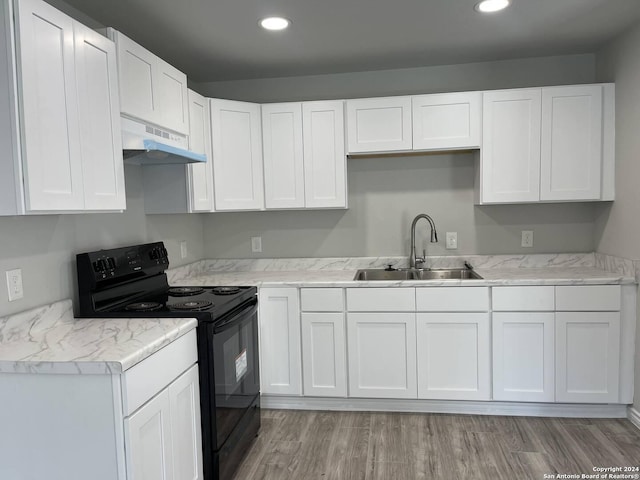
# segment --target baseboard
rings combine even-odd
[[[640,428],[640,411],[635,408],[629,405],[628,410],[628,418],[639,430]]]
[[[262,395],[261,404],[262,408],[281,409],[309,410],[358,411],[378,411],[420,413],[436,413],[490,415],[588,418],[629,418],[640,427],[640,416],[637,411],[624,405],[614,404],[567,404],[473,401],[408,400],[392,399],[329,398]],[[633,410],[636,421],[630,418]]]

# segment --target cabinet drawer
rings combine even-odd
[[[416,288],[416,305],[418,311],[444,312],[485,311],[489,311],[489,293],[487,287],[431,287],[429,288]]]
[[[554,294],[554,286],[525,286],[523,287],[495,287],[492,289],[493,311],[553,311],[555,307]]]
[[[340,288],[301,288],[301,307],[302,311],[321,312],[342,312],[344,309],[343,290]]]
[[[415,288],[351,288],[347,290],[347,309],[350,311],[364,311],[379,312],[402,311],[415,311]]]
[[[596,286],[560,286],[556,287],[556,310],[563,311],[618,311],[621,307],[621,291],[619,285],[598,285]]]
[[[124,416],[130,415],[148,400],[159,392],[190,367],[197,362],[196,330],[194,329],[131,368],[122,374],[123,400]]]

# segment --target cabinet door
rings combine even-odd
[[[544,402],[553,402],[555,397],[554,392],[554,313],[493,313],[493,400]]]
[[[300,315],[298,289],[294,288],[260,288],[259,293],[259,299],[260,309],[259,316],[261,393],[272,394],[301,395],[302,391],[301,372]]]
[[[156,57],[155,66],[153,73],[154,89],[154,97],[157,103],[156,108],[158,111],[157,116],[160,125],[167,128],[186,135],[189,135],[188,97],[187,78],[185,74],[161,59]]]
[[[602,139],[603,120],[602,107],[602,87],[598,85],[574,86],[542,88],[542,140],[541,163],[541,183],[540,196],[541,200],[598,200],[601,196],[601,181],[603,154]]]
[[[348,153],[399,151],[412,149],[411,106],[411,97],[384,97],[378,98],[347,100],[347,119]]]
[[[174,479],[179,480],[201,480],[203,475],[201,427],[198,365],[194,365],[168,387],[171,421],[172,450]]]
[[[158,123],[157,100],[154,90],[154,72],[156,68],[157,57],[153,54],[124,35],[120,32],[115,32],[115,36],[117,48],[120,95],[120,113],[153,123]]]
[[[556,400],[561,402],[598,403],[618,403],[620,335],[620,312],[557,312],[556,317]]]
[[[121,134],[116,52],[114,43],[91,29],[76,22],[74,26],[78,108],[80,120],[85,210],[122,210],[126,208],[124,173]]]
[[[416,96],[412,97],[413,132],[413,149],[418,150],[466,148],[479,148],[481,140],[481,124],[482,92],[463,92],[459,93],[428,95]]]
[[[345,329],[344,317],[343,313],[303,313],[301,318],[302,330],[302,348],[304,391],[304,395],[326,397],[343,397],[347,396],[346,371]]]
[[[125,419],[125,449],[127,457],[127,477],[133,480],[173,480],[173,463],[170,412],[170,400],[167,388],[139,409],[136,413]]]
[[[303,102],[304,173],[305,177],[305,207],[310,208],[347,208],[346,168],[346,160],[344,138],[344,102],[340,101]]]
[[[209,106],[207,99],[189,89],[188,93],[189,125],[189,149],[207,156],[206,163],[191,164],[187,165],[189,180],[189,211],[194,212],[210,212],[214,210],[213,193],[213,162],[211,150],[211,136]]]
[[[481,203],[505,203],[534,202],[539,200],[540,176],[541,108],[541,93],[540,89],[486,92],[483,95],[483,132],[480,165],[481,172],[480,199]]]
[[[349,392],[350,397],[381,398],[417,398],[416,363],[416,313],[348,313],[348,344]]]
[[[23,153],[27,209],[32,211],[83,210],[84,204],[79,117],[77,107],[73,28],[73,20],[43,1],[37,0],[17,1],[19,38],[18,51],[21,69],[22,102]]]
[[[264,171],[265,205],[266,209],[291,208],[303,208],[305,202],[304,183],[302,109],[300,103],[283,103],[281,104],[268,104],[262,105],[262,132]]]
[[[261,124],[260,105],[251,103],[210,99],[214,182],[215,206],[217,211],[234,210],[259,210],[264,208]]]
[[[489,315],[484,313],[446,313],[428,314],[417,315],[417,356],[418,398],[427,399],[472,400],[489,400],[491,396],[490,373],[490,326]]]

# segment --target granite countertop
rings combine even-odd
[[[628,284],[635,283],[635,278],[591,267],[543,267],[541,268],[477,268],[476,272],[484,279],[472,280],[413,280],[391,281],[353,281],[357,270],[270,271],[243,271],[237,272],[227,271],[198,274],[181,279],[179,283],[185,285],[252,285],[263,287],[375,287],[402,286],[410,287],[421,286],[457,286],[462,285],[473,286],[526,285],[584,285],[607,284]]]
[[[192,318],[74,319],[71,299],[0,319],[0,373],[104,374],[120,374],[196,327],[198,321]]]

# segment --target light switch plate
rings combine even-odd
[[[257,236],[255,237],[251,237],[251,249],[253,253],[261,253],[262,251],[262,238],[261,236]]]
[[[180,248],[181,258],[184,259],[188,256],[187,242],[185,241],[181,241],[180,244]]]
[[[532,231],[522,231],[521,234],[521,246],[526,248],[530,248],[533,247],[533,236],[534,232]]]
[[[457,249],[458,247],[458,243],[457,232],[446,232],[446,249]]]
[[[7,285],[8,293],[8,300],[13,301],[24,298],[24,294],[22,280],[22,273],[21,269],[14,269],[6,272]]]

